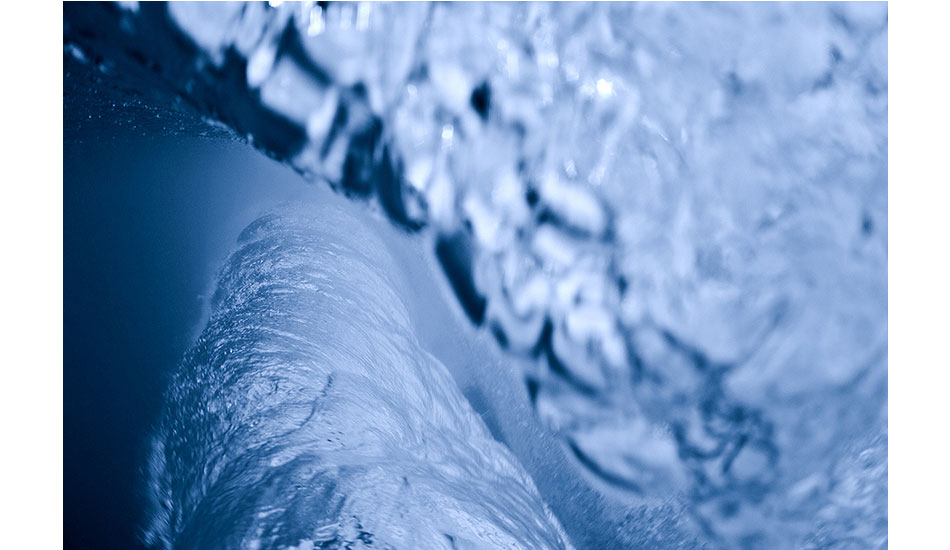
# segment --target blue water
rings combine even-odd
[[[121,106],[122,97],[110,97],[105,107],[82,111],[80,123],[67,127],[64,154],[64,525],[66,548],[136,548],[145,516],[145,485],[143,478],[148,448],[148,434],[160,411],[168,375],[190,345],[203,317],[203,303],[213,276],[242,228],[256,217],[258,209],[313,191],[302,186],[294,173],[237,143],[184,136],[164,136],[150,127],[144,136],[141,127],[155,117]],[[92,129],[75,127],[80,124],[97,125]],[[114,112],[110,106],[117,99],[120,103]]]
[[[578,548],[881,548],[887,546],[887,7],[870,4],[553,5],[161,4],[120,3],[65,7],[66,383],[67,545],[183,547]],[[118,530],[95,509],[114,510]]]
[[[167,547],[186,548],[372,544],[379,547],[413,548],[481,547],[488,540],[496,548],[570,548],[565,535],[512,453],[496,441],[463,396],[445,366],[423,349],[395,284],[396,268],[382,243],[340,210],[309,205],[260,218],[245,230],[219,278],[209,323],[172,380],[151,466],[154,506],[149,540]]]
[[[149,463],[163,406],[169,406],[167,387],[181,360],[205,327],[218,274],[242,231],[264,212],[286,212],[289,205],[312,204],[319,211],[328,203],[347,209],[348,225],[335,224],[330,234],[343,247],[346,235],[361,233],[409,255],[389,260],[390,279],[413,323],[419,349],[411,355],[426,355],[425,349],[438,356],[493,437],[515,451],[537,487],[554,512],[567,519],[564,527],[577,547],[626,547],[631,541],[692,540],[692,535],[682,533],[682,510],[653,506],[626,511],[576,471],[554,437],[531,418],[533,413],[512,360],[494,347],[490,337],[472,330],[460,308],[447,299],[450,291],[424,246],[392,229],[385,221],[365,216],[365,208],[344,202],[324,188],[305,183],[293,171],[232,140],[168,134],[154,124],[154,113],[132,102],[123,107],[121,94],[104,98],[90,111],[88,91],[81,89],[66,98],[75,119],[64,144],[65,179],[65,398],[64,402],[65,546],[69,548],[145,548],[146,531],[152,526],[153,542],[161,541],[154,523],[157,508]],[[360,307],[379,307],[373,285],[349,285]],[[656,527],[647,528],[629,521],[628,514],[656,518]],[[314,220],[302,228],[327,230],[325,221]],[[71,80],[78,70],[67,61]],[[339,334],[325,341],[347,341]]]

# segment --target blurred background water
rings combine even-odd
[[[100,115],[132,135],[142,131],[166,141],[185,182],[238,138],[349,197],[363,199],[405,233],[422,232],[419,240],[389,232],[384,240],[402,264],[445,274],[435,285],[459,307],[453,314],[428,314],[445,305],[412,285],[400,290],[430,351],[445,365],[495,437],[509,446],[578,547],[654,547],[672,544],[759,548],[887,547],[887,4],[616,4],[393,5],[360,3],[140,4],[66,5],[64,31],[66,124],[80,136],[66,143],[67,233],[76,221],[77,249],[92,248],[96,231],[117,240],[108,257],[117,271],[143,268],[149,278],[166,269],[122,260],[152,247],[160,258],[177,234],[190,242],[227,243],[252,216],[210,225],[209,221],[283,196],[261,193],[245,170],[224,171],[166,196],[147,164],[127,165],[123,180],[143,183],[106,192],[92,205],[84,182],[70,201],[71,165],[78,179],[99,164],[106,180],[108,150],[89,137],[104,135]],[[439,320],[462,314],[466,328],[483,327],[463,339],[502,368],[469,367],[509,377],[513,391],[466,373],[452,344],[439,336]],[[73,284],[99,278],[67,237],[67,357],[70,353],[71,288],[130,300],[147,286]],[[155,209],[143,217],[73,216],[69,209],[116,207],[117,199]],[[200,227],[176,220],[167,235],[159,225],[190,210],[165,202],[175,195],[202,203]],[[563,473],[586,498],[557,492],[555,480]],[[155,286],[210,278],[178,271]],[[206,266],[224,257],[207,249],[191,258]],[[96,95],[117,85],[120,110]],[[154,407],[122,433],[139,433]],[[119,226],[150,228],[137,241]],[[583,519],[581,502],[597,502],[597,512]],[[527,432],[513,429],[524,412],[531,416]],[[70,65],[86,83],[70,89]]]

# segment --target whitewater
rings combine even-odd
[[[154,517],[147,541],[177,548],[343,547],[361,542],[383,548],[571,548],[561,528],[512,454],[494,439],[460,393],[445,366],[419,346],[405,306],[387,278],[398,272],[383,246],[354,221],[331,209],[299,209],[260,219],[245,230],[220,276],[208,324],[171,383],[166,411],[151,463]],[[346,241],[324,236],[328,224],[348,235]]]

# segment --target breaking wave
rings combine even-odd
[[[146,541],[168,548],[353,548],[360,544],[380,548],[571,548],[560,526],[541,499],[531,479],[506,448],[495,440],[459,391],[445,366],[420,347],[405,307],[388,279],[395,271],[384,247],[337,210],[299,210],[264,217],[247,228],[219,277],[210,320],[174,378],[151,462],[152,518]],[[329,224],[346,227],[351,238],[345,243],[319,229]]]

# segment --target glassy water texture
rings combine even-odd
[[[524,360],[522,380],[535,413],[592,479],[634,503],[669,502],[683,506],[702,538],[715,547],[887,547],[887,4],[136,4],[65,6],[67,53],[97,66],[130,88],[223,124],[244,140],[337,190],[366,200],[404,230],[434,237],[433,250],[464,312],[510,354]],[[228,498],[198,497],[217,494],[214,482],[251,485],[265,502],[268,483],[292,502],[321,502],[278,511],[229,536],[256,541],[276,524],[323,531],[315,524],[352,504],[352,517],[366,518],[347,473],[319,471],[326,448],[306,448],[306,467],[293,460],[302,450],[258,456],[288,456],[272,480],[242,478],[240,459],[200,454],[265,446],[272,436],[334,420],[343,427],[402,422],[391,433],[417,439],[418,448],[477,431],[420,349],[404,364],[418,379],[406,393],[445,407],[449,424],[433,427],[411,409],[414,400],[352,417],[344,412],[303,412],[327,372],[310,363],[314,353],[329,365],[364,357],[359,349],[328,359],[282,323],[320,324],[315,312],[279,310],[284,290],[317,300],[319,285],[302,273],[261,292],[255,315],[276,311],[274,324],[246,325],[241,315],[216,325],[213,318],[169,394],[168,439],[156,452],[170,492],[155,537],[187,532],[190,515],[230,505]],[[476,480],[499,466],[520,482],[503,481],[476,490],[485,500],[471,509],[451,483],[431,488],[477,520],[472,525],[506,525],[501,531],[525,547],[550,547],[560,532],[512,458],[485,437],[445,458],[448,469],[472,459],[467,451],[491,456],[472,470]],[[224,319],[240,305],[227,305],[256,285],[266,289],[284,250],[302,238],[291,230],[277,230],[252,268],[226,267],[217,304]],[[262,403],[300,392],[300,416],[194,411],[195,403],[230,404],[204,393],[238,391]],[[397,495],[397,473],[427,461],[380,451],[380,519],[414,503]],[[278,374],[275,388],[242,387],[242,374],[247,369],[307,363]],[[235,338],[242,359],[231,364],[215,343]],[[303,474],[306,500],[294,501],[283,486]],[[268,539],[270,544],[323,544],[313,536]],[[359,427],[360,444],[378,450],[384,444]],[[344,411],[359,403],[360,392],[342,390]],[[420,475],[435,484],[443,473]]]

